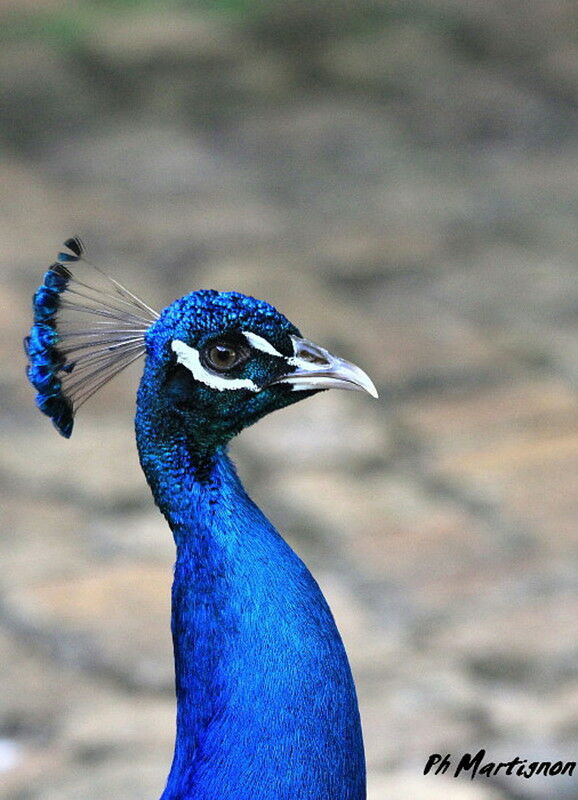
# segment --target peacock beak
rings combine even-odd
[[[356,365],[343,359],[336,357],[320,346],[298,336],[290,336],[293,342],[294,356],[287,359],[290,369],[287,373],[273,381],[268,385],[283,383],[291,384],[295,391],[302,391],[335,388],[364,391],[377,399],[378,393],[374,384],[367,374]]]

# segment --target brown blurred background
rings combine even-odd
[[[348,393],[330,392],[271,417],[243,434],[233,449],[249,490],[318,576],[343,632],[359,688],[373,800],[516,800],[578,797],[578,779],[459,779],[421,775],[428,754],[486,750],[492,759],[576,759],[578,717],[576,532],[578,443],[576,403],[577,351],[578,8],[574,0],[427,0],[412,2],[271,0],[14,2],[0,6],[0,261],[2,380],[0,594],[0,797],[4,800],[152,800],[160,795],[171,757],[174,709],[168,607],[173,547],[168,529],[154,507],[137,462],[131,427],[138,367],[118,378],[83,408],[69,443],[34,409],[20,342],[30,323],[30,297],[65,236],[82,235],[94,260],[158,308],[194,288],[237,289],[272,301],[311,338],[364,366],[380,388],[380,401]]]

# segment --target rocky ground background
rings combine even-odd
[[[137,462],[131,427],[138,368],[120,377],[83,408],[71,441],[62,440],[33,408],[33,392],[24,380],[20,341],[30,324],[30,296],[65,236],[80,233],[95,260],[158,307],[194,288],[238,289],[273,301],[311,338],[362,364],[380,388],[380,401],[349,393],[328,393],[271,417],[243,434],[233,449],[249,490],[319,577],[343,633],[359,687],[373,800],[518,800],[578,798],[578,778],[459,780],[421,775],[430,752],[459,754],[485,747],[490,758],[576,759],[578,724],[576,522],[578,506],[577,343],[578,12],[572,0],[432,0],[428,2],[82,2],[71,4],[26,1],[0,8],[0,284],[1,298],[0,775],[1,800],[141,799],[159,797],[170,762],[174,711],[168,607],[173,549],[168,530],[153,505]]]

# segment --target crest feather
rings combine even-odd
[[[84,402],[122,370],[145,353],[145,333],[158,317],[158,313],[119,283],[84,258],[84,245],[78,236],[66,240],[56,262],[50,266],[33,298],[34,323],[24,345],[29,362],[27,369],[28,378],[37,391],[36,402],[40,410],[51,418],[58,431],[67,438],[71,435],[75,413]]]

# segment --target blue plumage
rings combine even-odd
[[[176,673],[177,731],[174,759],[162,800],[363,800],[365,796],[365,766],[360,722],[355,690],[346,654],[329,608],[310,572],[245,493],[225,450],[231,437],[264,415],[326,388],[357,388],[376,394],[372,383],[362,371],[303,338],[297,328],[269,304],[234,292],[196,291],[174,302],[137,337],[139,348],[146,349],[144,371],[137,395],[136,434],[140,461],[156,502],[173,531],[177,553],[172,596],[172,627]],[[66,436],[72,425],[58,404],[75,402],[54,365],[75,363],[71,352],[63,352],[56,316],[64,287],[53,277],[36,296],[40,310],[27,344],[32,379],[47,412]],[[106,371],[110,350],[111,332],[101,335],[101,349],[91,355]],[[126,347],[134,333],[131,321],[120,336]]]
[[[72,409],[70,403],[62,393],[62,385],[58,375],[63,365],[63,359],[57,348],[58,336],[55,325],[55,320],[60,304],[61,294],[67,287],[70,275],[65,267],[56,262],[45,274],[43,283],[33,297],[34,324],[29,335],[24,341],[25,349],[30,362],[27,371],[28,378],[37,391],[36,402],[38,408],[52,419],[56,427],[64,436],[69,437],[72,431]]]

